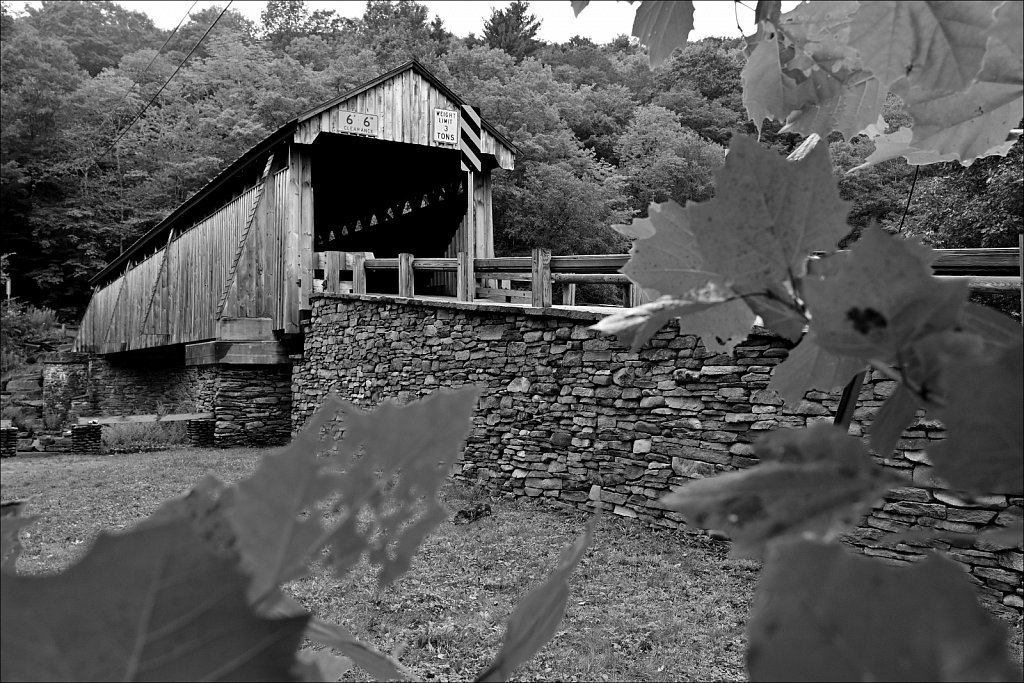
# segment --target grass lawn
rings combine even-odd
[[[521,680],[743,680],[744,622],[757,573],[755,563],[726,560],[724,544],[648,529],[605,515],[593,546],[572,579],[569,611],[556,638],[515,674]],[[472,489],[450,482],[443,491],[443,499],[452,511],[482,500],[490,503],[493,513],[467,525],[444,524],[425,542],[410,571],[386,590],[377,590],[371,569],[364,562],[341,582],[322,571],[288,586],[292,594],[320,617],[340,622],[384,651],[394,652],[421,679],[471,679],[497,654],[507,618],[521,596],[547,576],[562,548],[582,530],[586,516],[533,501],[492,500]],[[251,473],[263,449],[182,450],[155,453],[90,457],[55,455],[6,459],[2,462],[2,500],[29,499],[28,513],[42,517],[21,536],[24,548],[18,571],[38,574],[61,570],[85,553],[100,529],[126,529],[155,510],[165,499],[183,492],[208,471],[229,482]],[[350,671],[345,680],[369,680],[359,671]]]
[[[705,538],[654,530],[607,515],[601,521],[595,541],[572,580],[568,612],[555,639],[516,672],[515,680],[613,681],[626,680],[744,680],[744,627],[758,572],[757,563],[726,559],[726,545]],[[399,657],[421,680],[470,680],[497,654],[506,620],[520,597],[546,577],[562,548],[582,530],[586,516],[534,500],[491,499],[479,491],[449,482],[441,494],[451,512],[481,501],[489,502],[493,513],[467,525],[442,524],[421,548],[409,572],[387,589],[377,590],[372,569],[363,562],[341,582],[322,570],[289,585],[289,591],[319,617],[344,624],[358,636]],[[146,454],[103,456],[22,456],[2,461],[2,500],[29,499],[28,513],[42,517],[21,536],[24,547],[18,571],[38,574],[61,570],[85,553],[99,530],[127,528],[210,472],[229,482],[251,473],[264,449],[211,450],[184,449]],[[1020,657],[1020,623],[1013,630],[1013,651]],[[361,671],[352,670],[342,680],[369,680]]]

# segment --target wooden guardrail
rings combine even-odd
[[[575,305],[576,286],[580,284],[611,284],[623,287],[622,306],[638,306],[643,300],[642,290],[620,272],[630,258],[627,254],[552,256],[547,249],[534,249],[531,256],[482,258],[471,259],[461,251],[457,258],[418,258],[404,252],[397,258],[369,258],[359,253],[325,252],[318,254],[317,265],[325,270],[324,290],[366,294],[366,271],[398,271],[398,296],[415,297],[415,274],[419,272],[456,273],[457,300],[495,299],[544,307],[553,304],[552,290],[556,285],[560,291],[560,304]],[[940,279],[966,280],[972,290],[989,291],[1020,290],[1022,249],[1008,248],[987,249],[940,249],[932,268]],[[351,284],[341,282],[338,275],[343,271],[351,271]],[[529,283],[529,289],[513,288],[512,282]]]
[[[639,305],[642,297],[640,288],[618,271],[626,262],[628,255],[551,256],[548,249],[535,249],[530,257],[508,257],[468,259],[463,252],[456,258],[415,258],[409,254],[400,254],[398,258],[364,259],[361,267],[367,271],[398,271],[398,296],[415,297],[414,282],[415,272],[447,272],[456,274],[458,299],[468,301],[480,299],[502,299],[507,302],[524,303],[535,306],[549,306],[554,303],[553,292],[555,284],[560,290],[562,305],[575,305],[576,284],[613,284],[623,287],[623,306]],[[356,263],[352,261],[353,271],[352,292],[365,293],[365,275],[357,279]],[[530,289],[512,288],[512,282],[530,282]],[[357,284],[356,279],[361,280],[362,288]]]

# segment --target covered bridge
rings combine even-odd
[[[191,365],[226,359],[216,343],[246,342],[242,363],[287,362],[284,342],[300,333],[300,322],[309,310],[315,282],[324,267],[345,268],[344,252],[371,253],[379,259],[405,252],[421,257],[455,257],[460,251],[474,258],[492,257],[491,170],[513,168],[516,147],[489,123],[480,121],[478,162],[465,170],[459,132],[465,102],[416,61],[411,61],[288,122],[249,150],[90,280],[95,288],[76,341],[77,351],[105,354],[185,345],[185,360]],[[454,277],[437,272],[427,284],[438,294],[454,294]],[[388,282],[377,282],[375,291],[388,292]]]

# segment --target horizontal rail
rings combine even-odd
[[[629,254],[609,254],[607,255],[586,255],[552,256],[550,260],[550,268],[552,273],[591,273],[608,274],[617,273],[629,260]],[[532,265],[532,257],[509,257],[479,258],[475,259],[475,271],[480,272],[497,272],[501,271],[522,272],[530,272]]]
[[[453,258],[414,258],[413,263],[414,269],[418,271],[445,272],[456,272],[458,267],[457,259]],[[366,259],[364,262],[366,270],[381,270],[386,271],[399,269],[399,258],[376,258],[374,259]]]
[[[368,270],[398,270],[398,258],[376,258],[374,259],[366,259],[364,262],[364,267]]]
[[[937,257],[933,264],[933,269],[937,275],[1020,275],[1019,252],[1018,248],[988,248],[986,249],[936,249]]]
[[[967,281],[969,288],[976,291],[1009,291],[1021,289],[1021,278],[1017,276],[985,276],[963,275],[941,275],[936,278],[943,281]]]
[[[933,269],[937,275],[1010,276],[1020,274],[1018,249],[1013,248],[992,248],[988,249],[937,249]],[[552,273],[591,274],[619,274],[630,258],[628,254],[551,256],[550,267]],[[517,257],[474,258],[474,272],[486,273],[491,277],[497,277],[496,273],[531,273],[532,257]],[[457,271],[457,258],[414,258],[414,270],[452,272]],[[365,259],[365,268],[372,270],[399,270],[398,258]]]
[[[612,284],[625,285],[630,283],[631,281],[626,275],[618,273],[607,274],[593,273],[568,273],[552,272],[552,282],[576,283],[587,284]]]
[[[499,280],[522,281],[531,281],[533,275],[529,272],[524,273],[520,272],[502,272],[498,271],[482,273],[477,270],[476,275],[477,278],[483,278]]]
[[[458,258],[415,258],[409,254],[403,254],[398,258],[365,258],[357,255],[352,262],[353,280],[351,291],[365,294],[365,271],[396,271],[399,278],[399,296],[415,297],[415,272],[444,272],[456,274],[459,299],[472,300],[478,294],[520,299],[526,297],[531,305],[544,307],[552,304],[552,284],[560,285],[563,304],[574,305],[577,284],[609,284],[623,287],[623,306],[635,306],[645,299],[641,289],[620,271],[630,259],[628,254],[552,256],[548,250],[536,249],[530,257],[467,258],[464,253]],[[964,281],[974,291],[1012,291],[1021,289],[1020,265],[1021,251],[1013,248],[957,249],[937,250],[933,270],[939,279],[945,281]],[[495,282],[531,282],[531,290],[515,290],[493,286]],[[481,280],[486,281],[483,287],[476,287]]]

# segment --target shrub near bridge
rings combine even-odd
[[[1006,133],[1023,117],[1022,2],[807,3],[782,16],[777,2],[760,2],[743,75],[745,107],[756,122],[773,117],[809,139],[793,160],[786,161],[743,137],[734,137],[711,202],[653,207],[649,218],[624,229],[636,242],[626,273],[660,299],[601,322],[598,327],[638,346],[667,320],[684,315],[710,346],[728,347],[747,333],[756,314],[775,332],[798,343],[771,383],[790,402],[810,388],[832,390],[869,365],[900,383],[872,422],[870,446],[885,455],[920,408],[945,422],[949,437],[929,453],[939,474],[957,489],[976,494],[1022,492],[1022,334],[1007,317],[968,303],[966,286],[931,276],[931,250],[873,229],[845,253],[833,253],[848,229],[824,145],[814,145],[816,135],[869,133],[876,141],[870,163],[901,155],[918,164],[1007,152]],[[3,679],[334,678],[351,661],[379,679],[407,676],[400,663],[360,642],[340,627],[312,618],[279,590],[317,561],[342,575],[364,556],[378,567],[381,585],[404,572],[417,545],[445,515],[435,495],[465,436],[478,390],[469,387],[403,406],[388,401],[369,414],[331,397],[289,448],[263,459],[253,476],[230,487],[210,476],[126,535],[102,535],[83,561],[56,577],[33,577],[14,574],[18,532],[31,518],[3,518],[2,673]],[[836,541],[888,488],[906,483],[875,465],[862,442],[838,426],[817,425],[806,430],[781,430],[755,445],[760,465],[689,484],[664,499],[695,526],[723,530],[734,540],[734,553],[765,558],[748,633],[748,669],[752,679],[1019,679],[1020,671],[1006,656],[1006,631],[979,607],[969,581],[955,563],[936,552],[914,565],[896,567],[854,554]],[[569,574],[585,552],[593,524],[564,553],[549,580],[527,595],[510,619],[502,649],[480,679],[502,680],[552,636],[565,609]],[[692,28],[692,2],[642,2],[633,28],[656,62],[665,58]],[[890,90],[902,97],[915,126],[885,133],[876,127],[882,101]],[[303,636],[340,650],[346,657],[296,652]],[[337,415],[346,427],[338,443],[322,433]],[[325,528],[317,515],[301,514],[326,507],[336,523]],[[830,253],[809,269],[809,253]]]

